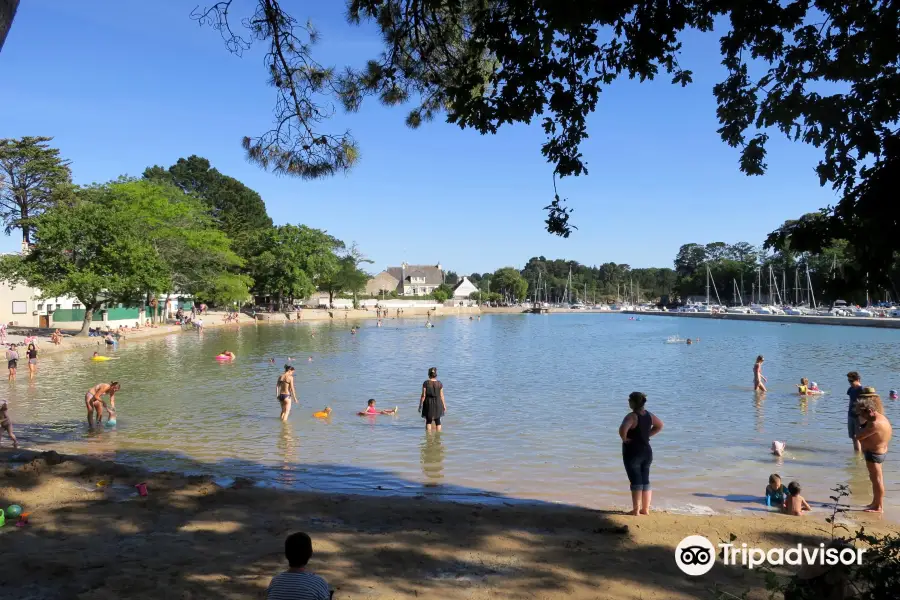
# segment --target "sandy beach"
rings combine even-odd
[[[763,578],[755,571],[718,564],[704,577],[690,578],[679,571],[673,559],[675,546],[687,535],[703,534],[715,542],[737,535],[737,542],[765,548],[817,543],[829,539],[823,515],[795,518],[778,515],[698,517],[658,513],[642,518],[561,505],[477,505],[414,499],[313,494],[264,489],[242,480],[224,489],[208,478],[148,473],[95,459],[6,449],[0,450],[0,505],[19,504],[30,514],[30,524],[18,528],[9,523],[0,530],[4,596],[23,599],[202,598],[260,598],[273,574],[284,568],[282,545],[286,534],[302,529],[313,536],[315,553],[310,569],[324,576],[335,591],[335,598],[383,600],[427,597],[457,599],[529,598],[534,599],[666,599],[711,598],[714,585],[737,594],[750,590],[750,598],[765,598]],[[150,495],[140,498],[133,485],[146,481]],[[866,529],[880,531],[878,523]]]

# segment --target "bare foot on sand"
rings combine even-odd
[[[867,506],[863,508],[863,512],[874,513],[883,513],[883,508],[881,507],[876,507],[872,505],[867,505]]]
[[[636,509],[634,509],[626,513],[628,515],[635,516],[639,516],[641,513]]]
[[[649,515],[649,509],[647,510],[641,510],[639,514],[642,515]]]

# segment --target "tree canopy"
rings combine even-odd
[[[896,203],[879,201],[897,176],[900,153],[898,86],[899,45],[895,42],[900,7],[883,0],[828,2],[760,0],[751,6],[715,0],[676,0],[672,2],[546,2],[534,0],[347,0],[349,23],[371,22],[382,32],[382,51],[361,69],[324,67],[313,59],[317,31],[300,23],[278,0],[245,0],[255,10],[238,29],[232,0],[223,0],[192,15],[220,31],[229,50],[239,53],[256,41],[268,46],[266,66],[276,90],[276,126],[266,134],[243,141],[250,158],[265,168],[306,177],[326,175],[350,168],[357,158],[356,145],[349,133],[325,134],[335,98],[348,110],[357,110],[367,96],[376,96],[384,105],[412,104],[406,123],[412,128],[443,113],[448,122],[483,133],[495,133],[505,125],[539,120],[547,137],[540,150],[552,166],[553,178],[587,174],[587,161],[580,148],[588,135],[587,116],[597,108],[602,90],[623,76],[645,82],[665,73],[676,86],[692,83],[690,66],[681,63],[682,40],[689,31],[719,31],[724,75],[714,89],[721,140],[740,150],[739,169],[750,176],[766,171],[766,145],[773,131],[824,150],[817,171],[821,185],[832,185],[843,197],[807,241],[826,246],[832,238],[850,239],[862,220],[873,223],[885,216],[896,222]],[[896,246],[894,232],[883,232],[869,250],[857,243],[858,260],[884,272]],[[572,233],[571,210],[557,193],[548,206],[547,230],[564,237]]]
[[[157,166],[147,168],[143,175],[145,179],[167,182],[176,186],[186,193],[201,199],[209,208],[210,213],[220,229],[234,242],[237,250],[245,257],[250,238],[260,231],[272,227],[272,221],[267,213],[265,205],[259,194],[234,178],[224,175],[210,165],[207,159],[193,155],[187,158],[181,158],[173,165],[167,169]]]
[[[50,147],[49,143],[54,138],[26,136],[18,139],[0,139],[0,216],[3,220],[7,236],[15,229],[21,229],[24,243],[30,244],[31,220],[54,204],[56,196],[68,190],[63,185],[71,182],[71,175],[68,160],[62,159],[58,149]]]

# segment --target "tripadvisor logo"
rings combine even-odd
[[[721,560],[726,566],[741,565],[750,569],[764,565],[773,566],[798,565],[860,565],[865,549],[848,547],[843,548],[825,547],[824,542],[815,547],[805,547],[801,544],[787,548],[773,548],[768,551],[743,544],[736,546],[732,543],[721,543],[717,546],[721,551]],[[695,535],[684,538],[675,549],[675,561],[680,570],[689,576],[700,576],[710,571],[715,563],[716,547],[706,537]]]

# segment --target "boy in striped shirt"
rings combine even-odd
[[[267,591],[267,600],[331,600],[332,594],[325,580],[321,577],[306,571],[306,566],[313,554],[311,538],[306,533],[298,532],[287,537],[285,541],[285,555],[289,564],[290,569],[273,577]]]

